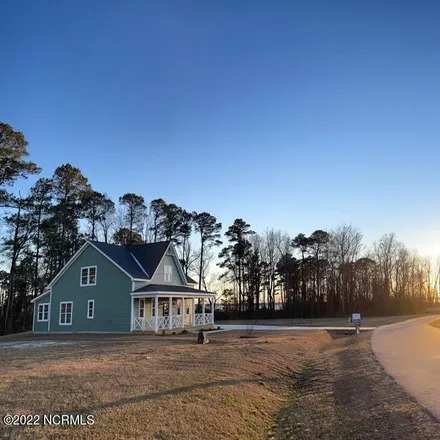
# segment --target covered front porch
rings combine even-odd
[[[132,320],[131,325],[131,331],[146,331],[163,332],[181,330],[188,328],[198,328],[212,327],[214,324],[214,309],[215,295],[208,293],[199,293],[159,292],[152,293],[138,292],[131,293],[132,298],[131,309]]]

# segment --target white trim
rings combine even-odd
[[[178,292],[154,291],[156,292],[131,292],[130,295],[136,297],[154,297],[159,295],[166,298],[175,296],[181,298],[179,297],[192,298],[215,298],[217,294],[209,293],[205,293],[207,294],[202,293]]]
[[[44,292],[35,298],[31,300],[31,303],[34,303],[42,298],[47,295],[50,294],[50,290],[48,290]]]
[[[87,240],[84,244],[72,257],[61,270],[53,279],[48,285],[47,289],[51,288],[81,254],[86,248],[89,244],[91,246],[110,261],[119,269],[128,276],[131,280],[142,281],[149,281],[149,279],[142,279],[134,278],[126,271],[96,246],[94,244]],[[32,303],[38,300],[39,296],[31,301]]]
[[[167,264],[164,264],[164,282],[167,283],[172,283],[172,266]]]
[[[52,306],[51,308],[52,300],[52,288],[50,288],[50,297],[49,301],[50,305],[49,310],[49,317],[48,328],[48,332],[50,331],[51,323],[51,310]]]
[[[154,305],[154,327],[154,331],[157,332],[158,330],[158,324],[159,306],[159,297],[160,296],[156,295],[153,297],[155,298]]]
[[[95,265],[93,266],[87,266],[81,267],[80,272],[80,287],[84,287],[95,286],[97,285],[97,266]],[[94,268],[95,270],[95,281],[94,283],[90,283],[90,269],[91,269]],[[88,270],[87,271],[87,284],[83,284],[82,280],[83,276],[82,274],[84,269]]]
[[[90,244],[87,240],[82,247],[78,250],[66,264],[55,277],[49,284],[46,288],[51,288],[73,263],[81,254],[86,248],[88,244]]]
[[[37,322],[48,322],[49,320],[50,307],[50,303],[39,303],[37,306]],[[39,312],[39,310],[41,306],[43,306],[42,317],[42,319],[39,319],[40,310]],[[47,306],[47,315],[46,319],[44,319],[45,309],[44,311],[44,306]]]
[[[95,301],[94,299],[89,299],[87,303],[87,319],[94,319]],[[92,303],[93,304],[92,309],[92,315],[91,317],[89,313],[90,309],[90,303]]]
[[[130,254],[133,258],[137,264],[141,269],[143,272],[147,277],[148,279],[149,275],[148,274],[140,263],[134,255],[130,252]]]
[[[169,297],[168,306],[168,311],[169,325],[169,329],[172,330],[173,326],[173,297],[171,296]]]
[[[59,325],[61,326],[68,325],[72,325],[73,319],[73,301],[62,301],[60,302],[59,311]],[[61,321],[62,309],[62,305],[64,304],[71,304],[71,310],[70,314],[71,316],[70,323],[62,323]],[[67,315],[67,312],[64,313]]]
[[[133,326],[134,312],[134,298],[132,295],[131,300],[131,315],[130,332],[134,331],[133,330]],[[135,281],[136,280],[132,279],[132,291],[136,290],[135,289]]]
[[[141,282],[148,282],[151,280],[149,279],[133,278],[132,277],[132,281]]]
[[[131,315],[130,332],[134,331],[133,330],[134,314],[134,298],[132,295],[131,300]]]
[[[166,255],[170,255],[166,253],[168,252],[170,247],[171,247],[175,262],[178,268],[178,270],[180,274],[183,285],[186,285],[186,277],[182,268],[181,265],[180,261],[177,256],[175,252],[174,247],[172,242],[170,242],[168,246],[165,250],[151,278],[152,281],[156,274],[156,273],[162,262],[165,256]]]

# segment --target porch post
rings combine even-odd
[[[159,305],[158,296],[157,294],[154,298],[154,312],[155,317],[154,322],[154,329],[156,333],[158,330],[158,317]]]
[[[202,325],[205,325],[205,299],[203,296],[202,301]]]
[[[213,326],[214,324],[214,312],[215,308],[214,305],[215,301],[215,297],[212,297],[211,300],[211,305],[212,321],[211,319]]]
[[[191,323],[192,327],[195,327],[195,298],[192,298],[192,316]]]
[[[182,318],[182,328],[186,327],[185,326],[185,321],[186,309],[185,304],[185,300],[184,296],[181,300],[182,302],[181,306],[182,306],[181,312]]]
[[[131,299],[131,319],[130,328],[130,332],[132,332],[134,327],[133,325],[134,317],[134,298],[132,294]]]
[[[172,325],[173,316],[172,309],[172,298],[170,295],[169,300],[169,329],[171,330],[173,326]]]

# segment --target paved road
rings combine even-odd
[[[429,325],[433,320],[440,318],[440,316],[428,316],[377,328],[373,333],[372,340],[372,348],[377,358],[386,371],[410,394],[415,397],[418,402],[425,407],[436,417],[440,420],[440,330]]]

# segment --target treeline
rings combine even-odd
[[[360,312],[367,315],[405,314],[422,312],[437,300],[438,271],[433,268],[429,259],[421,257],[416,252],[411,252],[391,234],[385,234],[368,249],[362,244],[362,233],[351,225],[343,225],[331,231],[317,230],[308,236],[302,233],[292,238],[282,231],[269,229],[262,234],[257,234],[240,218],[225,232],[230,244],[220,252],[221,266],[225,271],[221,276],[229,287],[223,290],[224,311],[221,317],[230,318],[238,315],[252,317],[300,317],[304,318],[346,316],[354,312]]]
[[[309,317],[345,315],[354,311],[373,314],[407,313],[419,311],[436,299],[435,275],[429,261],[409,252],[391,233],[382,237],[369,252],[363,248],[361,232],[350,226],[342,226],[333,231],[315,231],[309,237],[301,233],[292,239],[285,232],[269,229],[262,234],[256,234],[244,220],[238,218],[226,231],[223,239],[226,243],[218,255],[218,265],[222,272],[217,281],[207,280],[207,275],[217,253],[216,248],[222,245],[222,225],[211,213],[190,211],[159,198],[147,203],[141,195],[133,193],[124,194],[116,201],[94,189],[79,169],[69,164],[59,166],[50,178],[39,178],[26,194],[15,191],[13,186],[17,179],[40,173],[40,167],[28,160],[27,143],[23,134],[14,130],[10,125],[0,123],[0,204],[3,221],[0,261],[0,332],[5,333],[30,329],[32,322],[30,299],[38,295],[88,238],[123,245],[134,245],[171,239],[176,245],[185,273],[198,279],[198,288],[218,292],[218,302],[224,305],[223,317],[246,316],[270,316]]]

